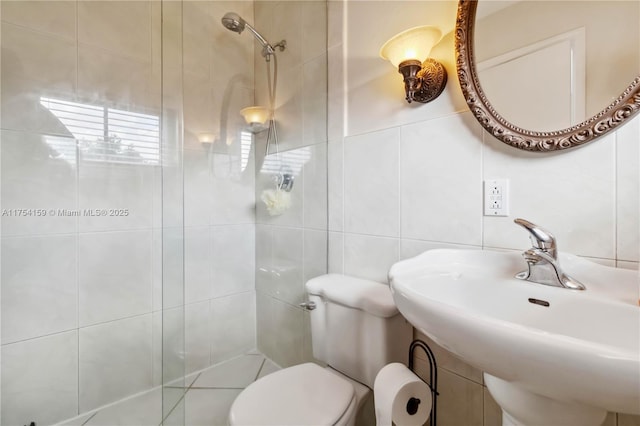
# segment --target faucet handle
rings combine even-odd
[[[557,246],[555,237],[548,231],[522,218],[516,218],[514,222],[529,231],[531,241],[534,247],[538,248],[548,253],[555,259],[557,258]]]

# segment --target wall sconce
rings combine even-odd
[[[447,81],[447,74],[443,65],[437,61],[428,57],[432,49],[442,39],[442,32],[435,26],[420,26],[403,31],[390,39],[381,47],[380,56],[384,59],[389,60],[394,66],[398,67],[398,71],[403,75],[407,102],[410,103],[414,101],[424,103],[430,102],[439,96],[443,91]]]
[[[246,122],[249,126],[251,133],[257,133],[262,132],[268,128],[267,122],[269,118],[270,114],[269,110],[267,108],[259,106],[252,106],[240,110],[240,113],[244,118]]]
[[[198,134],[198,139],[201,144],[213,144],[216,140],[216,136],[214,133],[204,132]]]

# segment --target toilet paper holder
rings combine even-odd
[[[432,395],[432,407],[429,424],[432,426],[436,426],[437,396],[439,394],[437,391],[437,367],[435,357],[429,346],[423,340],[416,339],[410,344],[409,353],[408,368],[421,378],[422,381],[425,382],[431,391]],[[426,381],[419,376],[414,369],[414,353],[417,348],[422,349],[426,354],[429,365],[429,382]],[[407,413],[414,414],[417,412],[420,400],[416,398],[410,398],[406,405]]]

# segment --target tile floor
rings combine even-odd
[[[165,387],[165,401],[173,401],[164,406],[175,406],[164,419],[164,425],[209,426],[227,425],[228,412],[236,396],[248,385],[259,378],[278,370],[278,366],[259,353],[250,353],[187,376],[184,381],[184,385]],[[159,426],[162,422],[162,390],[157,388],[59,424],[58,426]]]

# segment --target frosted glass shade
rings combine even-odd
[[[259,106],[251,106],[253,107],[248,107],[241,110],[240,113],[244,118],[247,124],[265,124],[269,117],[269,111],[267,108]]]
[[[198,134],[198,138],[199,142],[204,143],[210,144],[215,142],[216,136],[214,133],[204,132],[206,133],[200,133]]]
[[[411,59],[418,60],[421,62],[428,58],[433,47],[441,40],[442,36],[441,30],[436,26],[425,26],[415,27],[402,32],[389,39],[382,47],[380,51],[380,56],[384,59],[389,60],[396,68],[403,61]]]

